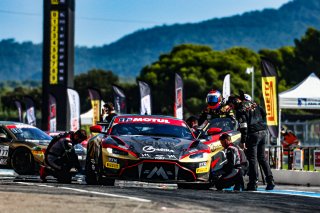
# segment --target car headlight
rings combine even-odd
[[[194,159],[205,158],[208,156],[208,153],[196,153],[198,154],[193,154],[189,156],[190,159]]]
[[[128,155],[128,152],[116,149],[108,147],[107,150],[108,153],[116,154],[121,155]]]

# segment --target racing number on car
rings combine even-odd
[[[0,146],[0,157],[8,157],[9,151],[9,146]]]

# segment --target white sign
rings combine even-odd
[[[303,154],[301,150],[297,149],[295,150],[294,151],[294,155],[293,168],[296,169],[303,169]]]

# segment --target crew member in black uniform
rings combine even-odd
[[[213,177],[220,176],[218,180],[215,183],[215,185],[218,190],[222,190],[224,188],[228,188],[234,185],[234,190],[239,191],[240,189],[244,189],[244,184],[243,177],[241,169],[241,162],[239,149],[235,146],[234,145],[231,140],[231,136],[226,133],[225,133],[221,135],[219,139],[221,144],[225,149],[226,156],[227,160],[227,163],[223,165],[222,169],[217,171],[213,173]]]
[[[47,175],[52,175],[58,179],[58,182],[62,182],[66,183],[71,182],[71,177],[70,168],[75,167],[79,172],[82,170],[79,162],[78,157],[74,149],[74,145],[81,143],[83,140],[87,139],[87,135],[85,130],[78,130],[75,132],[71,132],[60,135],[55,137],[49,144],[45,153],[45,165],[41,166],[40,171],[40,176],[41,180],[45,182]]]
[[[258,161],[261,166],[263,170],[266,177],[267,186],[265,190],[272,190],[275,186],[272,173],[269,164],[265,158],[265,145],[267,141],[267,135],[268,133],[266,123],[266,114],[263,108],[254,102],[252,101],[241,101],[245,98],[231,95],[226,103],[229,104],[231,108],[236,110],[236,118],[238,121],[241,134],[241,140],[240,147],[246,149],[247,158],[249,162],[249,169],[248,173],[249,177],[249,182],[247,186],[247,190],[255,191],[257,189],[258,175]]]

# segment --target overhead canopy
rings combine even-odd
[[[320,79],[313,73],[311,73],[308,77],[298,84],[292,88],[279,94],[279,104],[280,108],[301,109],[320,109]]]

